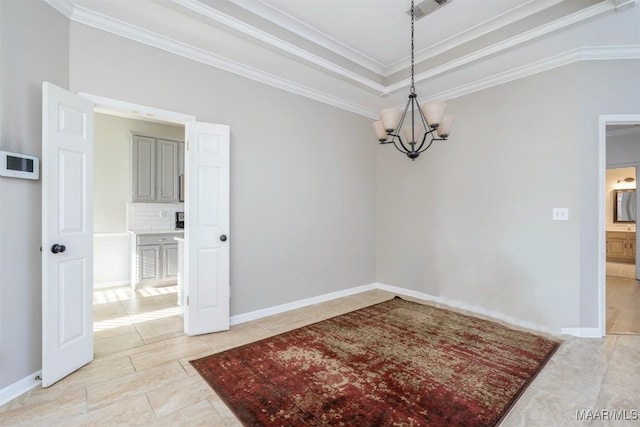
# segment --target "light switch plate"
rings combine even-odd
[[[568,208],[553,208],[552,214],[553,216],[553,220],[563,220],[565,221],[569,219],[569,212]]]

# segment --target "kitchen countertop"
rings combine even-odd
[[[146,234],[150,235],[157,234],[184,234],[184,230],[182,229],[180,230],[170,229],[168,230],[128,230],[129,233],[136,234],[136,235],[141,234]]]

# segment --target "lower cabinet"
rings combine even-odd
[[[144,245],[137,247],[138,269],[138,282],[145,281],[151,281],[160,280],[161,275],[160,272],[160,245]]]
[[[132,276],[134,287],[139,284],[164,283],[177,282],[179,270],[178,261],[178,243],[172,238],[180,234],[137,234],[131,243],[135,245],[135,271],[132,271]]]
[[[633,263],[635,262],[635,248],[636,232],[628,232],[606,231],[606,257],[608,261],[613,261]]]
[[[177,280],[178,276],[178,246],[176,242],[172,244],[168,244],[162,245],[162,280]]]

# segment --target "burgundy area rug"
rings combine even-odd
[[[498,424],[558,346],[557,342],[528,333],[510,329],[499,324],[397,298],[240,347],[190,362],[246,426],[492,426]]]

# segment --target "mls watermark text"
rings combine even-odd
[[[576,419],[579,421],[591,421],[595,420],[606,421],[636,421],[640,420],[640,412],[636,409],[582,409],[576,411]]]

